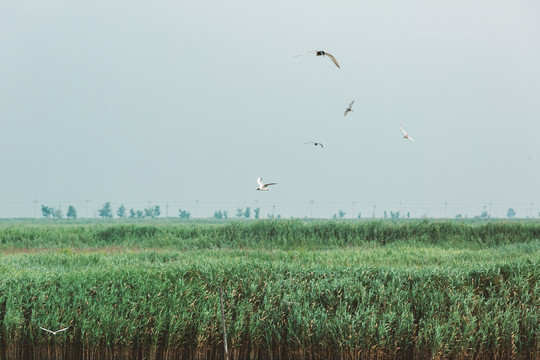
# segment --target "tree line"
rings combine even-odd
[[[161,214],[161,210],[159,205],[151,206],[142,210],[132,208],[128,210],[122,203],[116,210],[116,217],[121,218],[141,219],[144,218],[158,218]],[[64,217],[61,207],[56,208],[47,206],[41,204],[42,217],[60,219]],[[106,202],[98,212],[100,218],[109,219],[114,217],[114,211],[110,202]],[[250,218],[252,214],[252,209],[248,206],[245,209],[238,207],[235,216],[238,218]],[[215,210],[213,217],[216,219],[228,219],[229,217],[227,210]],[[71,219],[77,219],[77,212],[74,206],[69,205],[66,214],[66,218]],[[191,219],[191,214],[188,210],[178,209],[178,216],[182,219]],[[343,210],[339,210],[339,212],[333,215],[333,219],[343,219],[346,214]],[[516,213],[513,208],[509,208],[506,215],[507,219],[516,217]],[[476,219],[489,219],[490,215],[487,211],[483,211],[481,215],[473,217]],[[397,219],[404,216],[398,211],[394,212],[390,211],[390,218]],[[256,220],[260,218],[260,206],[253,210],[253,216]],[[386,209],[384,212],[384,219],[389,218]],[[462,219],[463,215],[459,214],[454,217],[457,219]],[[274,214],[267,214],[267,218],[274,218]],[[410,213],[408,212],[405,217],[410,218]],[[357,217],[360,219],[362,216],[360,212]],[[282,218],[278,214],[275,218]],[[540,217],[540,212],[537,216]]]

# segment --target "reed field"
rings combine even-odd
[[[224,359],[224,353],[219,288],[223,292],[229,359],[540,359],[538,336],[540,328],[540,221],[511,221],[470,222],[423,220],[397,221],[303,221],[299,220],[213,221],[79,221],[0,221],[0,359]],[[69,326],[69,330],[53,335],[42,330],[40,326],[53,330]]]

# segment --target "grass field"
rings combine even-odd
[[[219,295],[222,286],[230,358],[245,359],[249,358],[438,359],[538,359],[540,355],[538,337],[540,326],[540,222],[372,221],[336,221],[263,220],[238,222],[155,221],[149,222],[126,222],[0,221],[0,358],[52,358],[224,358]],[[70,325],[69,330],[54,336],[38,328],[58,329]]]

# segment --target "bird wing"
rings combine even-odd
[[[322,143],[317,143],[323,148],[324,147]]]
[[[56,331],[54,332],[56,333],[61,332],[66,330],[69,329],[70,326],[67,327]]]
[[[400,124],[400,128],[405,135],[408,135],[406,131],[405,131],[401,125]]]
[[[269,184],[264,184],[264,187],[267,187],[271,185],[275,185],[278,183],[267,183]]]
[[[344,115],[345,117],[350,110],[348,109],[346,109],[344,113]]]
[[[324,54],[330,57],[330,58],[335,64],[339,69],[340,67],[337,61],[334,56],[328,53],[326,53]]]
[[[39,328],[45,331],[49,332],[53,334],[54,334],[56,333],[48,329],[41,327]]]
[[[409,138],[412,142],[416,142],[415,141],[412,137],[408,136],[408,140]]]
[[[260,188],[262,188],[264,185],[262,181],[262,177],[259,177],[257,180],[257,182]]]
[[[307,141],[309,142],[305,142],[305,144],[314,143],[313,141]]]
[[[355,100],[354,100],[350,103],[349,108],[352,109],[352,105],[354,104]]]
[[[313,50],[306,52],[306,53],[293,56],[294,57],[298,57],[303,56],[307,54],[310,54],[317,53],[317,50]]]

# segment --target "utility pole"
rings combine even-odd
[[[37,198],[35,198],[34,202],[35,206],[34,213],[34,217],[37,218]]]
[[[309,202],[311,203],[310,210],[310,217],[312,220],[313,216],[313,205],[314,201],[313,199]]]
[[[376,205],[373,206],[373,211],[372,218],[375,218],[375,215]]]
[[[198,211],[199,207],[199,199],[197,199],[196,202],[196,216],[198,219],[199,215]]]
[[[166,218],[168,218],[168,211],[169,205],[167,201],[166,206]]]
[[[355,202],[353,199],[352,204],[352,217],[354,220],[355,215],[354,217],[355,209]]]
[[[448,204],[446,200],[445,205],[445,218],[447,218],[447,204]]]
[[[275,209],[276,205],[274,203],[273,206],[272,217],[274,220],[275,216]]]
[[[533,202],[530,202],[529,217],[530,218],[532,218],[532,212]]]
[[[87,198],[86,203],[86,218],[90,217],[89,216],[89,201]]]

